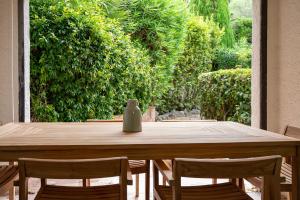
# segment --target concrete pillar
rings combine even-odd
[[[268,118],[267,120],[268,130],[282,133],[286,125],[292,125],[300,127],[300,11],[300,0],[269,0],[268,17],[268,85],[267,102]]]
[[[253,44],[252,51],[252,69],[251,90],[251,94],[252,92],[251,101],[251,125],[258,128],[260,127],[260,122],[261,118],[260,113],[260,97],[261,93],[260,88],[260,56],[261,58],[260,51],[261,46],[260,44],[261,36],[260,38],[261,30],[260,26],[261,24],[261,0],[253,0],[253,23],[252,44]]]
[[[18,121],[19,117],[18,96],[19,89],[18,88],[18,24],[18,7],[17,0],[1,0],[0,3],[0,67],[0,122],[1,124]]]

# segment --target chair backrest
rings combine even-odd
[[[42,159],[22,158],[18,160],[19,165],[20,175],[20,200],[27,200],[27,178],[31,177],[45,179],[45,178],[56,179],[83,179],[100,178],[118,176],[120,177],[120,196],[127,195],[126,186],[127,188],[127,168],[128,162],[126,157],[117,157],[113,158],[93,159],[58,160],[50,159]]]
[[[300,128],[291,126],[288,125],[285,130],[285,131],[284,135],[295,138],[300,139]]]
[[[181,199],[181,194],[180,190],[181,184],[181,177],[208,178],[228,178],[232,179],[236,178],[259,177],[257,176],[264,177],[264,200],[279,200],[280,195],[279,191],[280,183],[280,172],[282,159],[281,156],[269,156],[265,157],[250,158],[238,159],[192,159],[178,158],[174,160],[173,170],[174,182],[174,187],[176,199],[177,200]]]

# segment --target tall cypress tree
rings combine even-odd
[[[232,47],[234,43],[234,33],[231,24],[230,20],[230,16],[229,5],[228,0],[190,0],[190,5],[192,10],[195,14],[200,16],[209,17],[213,16],[214,20],[218,23],[220,27],[224,28],[225,33],[224,34],[222,38],[222,44],[228,47]]]

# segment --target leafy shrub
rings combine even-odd
[[[136,47],[132,44],[129,37],[121,30],[119,23],[114,20],[107,19],[101,16],[102,10],[95,4],[89,3],[77,5],[75,1],[50,0],[46,1],[31,0],[31,29],[31,88],[32,112],[33,120],[42,121],[81,121],[90,118],[108,119],[114,114],[122,113],[124,104],[128,98],[137,98],[143,108],[147,107],[151,99],[151,70],[149,58],[143,50]]]
[[[152,86],[153,88],[155,98],[152,102],[157,102],[163,92],[167,90],[170,85],[170,82],[172,78],[172,70],[174,65],[177,61],[177,57],[181,50],[184,39],[187,19],[188,19],[188,11],[185,2],[181,0],[121,0],[123,1],[115,0],[106,0],[107,14],[109,17],[119,20],[125,32],[129,34],[134,41],[142,45],[146,49],[147,49],[151,58],[151,65],[153,68],[153,73],[154,81]]]
[[[223,47],[217,50],[215,59],[213,65],[213,70],[215,71],[221,69],[231,69],[236,67],[238,61],[237,54],[233,48],[229,48]]]
[[[235,39],[238,41],[245,39],[246,39],[249,44],[253,43],[252,42],[252,19],[250,18],[239,18],[233,21],[233,28],[235,35]]]
[[[195,100],[197,97],[198,78],[199,74],[206,72],[210,72],[212,68],[212,62],[214,55],[215,51],[219,45],[221,40],[222,34],[222,30],[211,20],[205,20],[201,17],[197,16],[198,17],[193,17],[188,21],[187,30],[187,36],[184,43],[184,49],[182,54],[180,55],[178,63],[175,67],[173,79],[173,86],[164,96],[163,102],[159,108],[160,111],[163,112],[169,111],[173,109],[181,110],[186,109],[191,109],[195,107]]]
[[[247,124],[250,124],[251,108],[250,102],[251,100],[251,69],[231,69],[229,70],[219,70],[219,71],[201,74],[199,77],[199,106],[201,111],[201,115],[207,119],[228,120],[235,121]]]
[[[235,48],[230,48],[222,47],[217,50],[215,58],[213,62],[213,70],[215,71],[221,69],[243,68],[250,68],[251,66],[252,53],[252,49],[250,45],[245,41],[247,40],[241,40],[233,47]]]
[[[192,18],[188,21],[187,30],[187,36],[184,42],[184,49],[180,56],[177,64],[175,68],[175,80],[181,79],[186,81],[186,79],[181,76],[189,77],[193,77],[190,79],[197,80],[194,77],[198,77],[198,74],[211,71],[212,65],[212,59],[214,58],[214,54],[216,50],[219,46],[223,32],[212,20],[206,20],[202,17],[197,16]]]

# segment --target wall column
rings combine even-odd
[[[18,95],[19,88],[18,73],[18,4],[17,0],[1,0],[0,3],[0,61],[0,124],[4,124],[10,122],[17,122],[19,119],[19,113],[18,106],[19,102]]]
[[[20,83],[19,94],[19,120],[23,122],[30,122],[30,29],[29,31],[30,25],[29,4],[29,0],[19,0],[18,10],[19,16],[18,15],[19,23],[19,78]]]
[[[253,0],[253,20],[252,45],[253,43],[252,52],[252,68],[251,89],[251,125],[255,127],[260,128],[261,126],[261,122],[262,118],[261,113],[261,96],[262,98],[261,91],[261,37],[261,7],[262,3],[260,3],[264,0]]]

